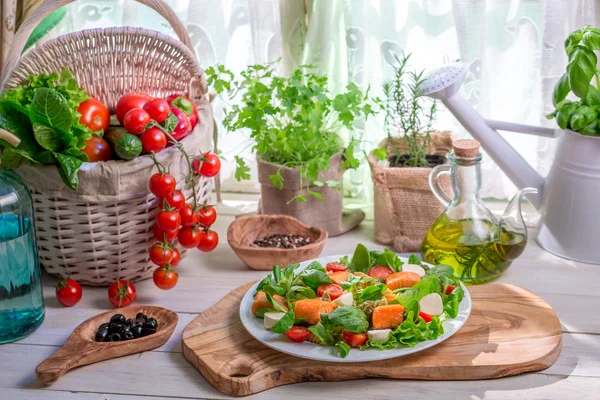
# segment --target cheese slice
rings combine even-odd
[[[443,312],[443,302],[441,296],[437,293],[432,293],[423,297],[419,302],[420,310],[425,313],[434,316],[440,316]]]
[[[279,320],[285,316],[285,313],[279,312],[265,312],[264,315],[264,327],[269,330],[279,322]]]
[[[388,342],[391,331],[391,329],[380,329],[378,330],[371,330],[367,331],[368,338],[378,343],[383,343]]]
[[[402,267],[402,271],[405,272],[412,272],[417,273],[420,277],[424,276],[426,272],[421,266],[414,264],[404,264]]]
[[[354,301],[352,293],[347,292],[349,293],[345,293],[338,298],[333,301],[332,303],[337,306],[352,306]]]

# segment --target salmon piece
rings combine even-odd
[[[260,291],[256,293],[252,307],[252,313],[255,314],[260,309],[266,308],[267,309],[274,309],[269,302],[264,291]],[[284,309],[288,312],[288,309],[285,298],[282,296],[276,294],[272,297],[277,303],[281,304]]]
[[[340,285],[341,285],[342,282],[347,282],[348,278],[350,274],[348,271],[337,271],[339,272],[334,272],[329,274],[329,276],[333,283]]]
[[[387,287],[391,290],[395,290],[401,288],[409,288],[421,280],[420,276],[414,272],[398,272],[392,274],[387,277],[385,282]]]
[[[376,307],[373,311],[372,316],[372,324],[374,329],[393,329],[399,326],[403,321],[403,317],[404,307],[399,304],[393,304],[391,305],[384,305]]]
[[[389,288],[384,292],[384,296],[383,297],[389,302],[390,302],[396,299],[397,297],[396,293],[395,295]]]
[[[333,311],[334,307],[332,303],[328,302],[318,299],[303,299],[299,300],[295,303],[294,310],[295,318],[303,319],[310,325],[315,325],[322,320],[320,314],[327,314]]]

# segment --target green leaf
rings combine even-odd
[[[577,30],[569,34],[569,35],[565,41],[565,49],[567,52],[567,54],[571,54],[570,53],[574,47],[576,45],[581,41],[583,34],[581,30]]]
[[[265,313],[268,312],[273,312],[273,310],[269,308],[261,308],[256,311],[255,316],[259,318],[263,318]]]
[[[328,322],[327,315],[321,315],[321,321],[315,325],[308,328],[310,332],[314,334],[320,340],[323,345],[334,345],[335,341],[333,334],[333,325]]]
[[[61,147],[61,142],[59,137],[55,131],[50,127],[42,124],[34,123],[33,126],[34,136],[39,145],[45,149],[53,152],[58,151]]]
[[[338,181],[332,180],[328,180],[325,182],[327,186],[333,189],[335,189],[340,190],[341,188],[340,184]]]
[[[272,184],[279,189],[282,189],[283,187],[283,178],[282,178],[280,173],[280,169],[278,169],[276,173],[269,176],[269,178]]]
[[[565,102],[558,111],[557,116],[557,123],[561,129],[569,129],[569,122],[573,113],[574,113],[576,109],[580,106],[579,103],[571,102]]]
[[[337,343],[336,341],[335,347],[338,348],[339,352],[339,355],[343,358],[347,357],[347,356],[351,350],[351,347],[346,343],[342,341],[338,341]]]
[[[567,66],[568,80],[569,85],[574,94],[580,98],[585,98],[589,89],[591,79],[596,74],[596,69],[597,57],[593,51],[583,46],[576,45],[570,55],[569,62]]]
[[[433,267],[427,271],[428,275],[434,275],[438,277],[438,278],[445,277],[452,278],[454,273],[454,271],[453,267],[448,265],[442,264]]]
[[[322,202],[323,198],[322,194],[314,191],[309,190],[306,192],[317,200]]]
[[[169,113],[167,119],[160,123],[161,127],[166,131],[170,133],[176,128],[179,122],[178,118],[176,117],[174,113],[170,112]]]
[[[457,286],[450,295],[444,295],[443,304],[444,302],[444,311],[452,318],[456,318],[458,314],[458,309],[461,302],[464,296],[464,291],[461,286]]]
[[[395,253],[386,248],[376,259],[373,265],[380,265],[387,266],[395,272],[400,272],[402,269],[403,262]]]
[[[441,293],[441,281],[437,276],[433,275],[428,275],[420,281],[415,284],[412,288],[401,293],[397,298],[398,302],[405,307],[414,300],[418,301],[422,299],[425,295],[433,293]]]
[[[358,244],[348,267],[351,271],[356,272],[362,272],[366,274],[369,270],[371,266],[370,261],[370,255],[368,250],[363,244]]]
[[[276,284],[279,284],[281,281],[281,275],[282,277],[281,269],[278,265],[274,265],[272,268],[273,272],[273,277]]]
[[[284,296],[285,294],[285,290],[281,287],[277,285],[267,285],[263,287],[263,290],[273,296],[273,295],[278,294],[276,295]]]
[[[78,172],[80,168],[83,163],[80,159],[70,156],[58,153],[53,153],[54,156],[59,165],[59,173],[65,184],[73,190],[77,190],[79,182],[78,177]]]
[[[584,44],[589,48],[592,50],[600,50],[600,32],[597,31],[599,30],[592,30],[590,29],[583,33],[582,39]]]
[[[56,130],[65,132],[69,132],[73,119],[72,112],[65,97],[56,91],[48,88],[36,88],[30,108],[31,110],[31,120],[40,124],[48,125]]]
[[[265,286],[270,285],[273,283],[272,275],[270,274],[264,278],[259,284],[257,287],[257,292],[262,290]]]
[[[307,201],[307,200],[304,196],[298,195],[296,196],[295,196],[286,203],[289,204],[295,201],[306,203]]]
[[[272,332],[279,333],[284,333],[286,332],[293,326],[294,322],[294,312],[295,311],[291,310],[285,314],[271,329]]]
[[[422,263],[421,261],[416,255],[412,254],[409,256],[408,263],[411,264],[420,265],[421,267]]]
[[[364,289],[358,291],[359,296],[358,297],[357,303],[362,303],[369,300],[378,300],[382,298],[384,293],[387,288],[385,284],[376,284],[378,285],[368,286]]]
[[[249,168],[244,160],[238,156],[234,157],[236,163],[235,178],[238,181],[245,180],[249,180],[250,178],[250,168]]]
[[[0,161],[0,167],[6,169],[11,169],[18,168],[23,160],[23,156],[15,149],[11,147],[7,147],[2,151],[2,155]]]
[[[353,333],[359,333],[366,332],[369,326],[367,316],[364,311],[352,306],[340,306],[327,315],[332,324]]]
[[[418,322],[420,307],[419,303],[417,300],[413,300],[405,306],[404,315],[408,316],[412,314],[413,320],[414,322]]]
[[[591,85],[590,86],[588,92],[585,99],[585,104],[589,106],[600,106],[600,92],[595,86]]]
[[[571,116],[570,125],[573,130],[578,131],[598,118],[598,113],[594,108],[587,106],[581,106],[575,110]]]
[[[317,287],[322,284],[331,283],[331,279],[325,272],[318,270],[304,270],[301,276],[302,281],[308,286],[312,289],[316,291]]]
[[[569,77],[567,73],[562,75],[562,76],[556,84],[554,88],[552,99],[553,105],[555,106],[566,98],[571,89],[569,83]]]
[[[419,342],[436,339],[436,338],[443,334],[443,328],[439,319],[436,315],[429,324],[422,319],[416,318],[409,312],[402,324],[393,331],[392,335],[397,343],[404,346],[413,347]]]
[[[316,261],[312,261],[304,270],[304,271],[317,270],[324,272],[326,272],[326,269],[320,262]]]
[[[386,159],[387,157],[387,149],[385,148],[378,148],[374,150],[373,149],[373,154],[378,160],[382,161]]]
[[[268,301],[275,311],[282,312],[286,313],[287,311],[283,306],[276,301],[275,301],[273,297],[269,292],[265,292]]]

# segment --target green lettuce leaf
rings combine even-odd
[[[356,248],[353,256],[349,264],[350,271],[368,273],[371,266],[371,261],[370,254],[367,248],[363,244],[358,244]]]
[[[352,306],[340,306],[327,315],[328,320],[334,325],[350,332],[357,333],[366,332],[369,326],[366,314],[361,310]]]
[[[284,333],[286,332],[293,326],[294,322],[294,312],[295,311],[291,310],[285,314],[271,329],[272,332],[279,333]]]

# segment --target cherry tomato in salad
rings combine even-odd
[[[128,132],[137,135],[143,132],[145,128],[150,122],[151,119],[149,114],[144,110],[140,108],[134,108],[127,112],[124,117],[123,125]]]
[[[203,252],[209,252],[213,250],[217,247],[219,240],[217,232],[210,231],[201,231],[201,237],[199,245],[198,244],[197,249]]]
[[[170,246],[160,243],[156,243],[149,249],[149,255],[152,262],[157,265],[161,267],[166,265],[170,263],[173,257],[173,252]]]
[[[198,223],[199,223],[205,226],[209,226],[213,225],[216,220],[217,216],[217,214],[215,208],[211,206],[204,206],[203,208],[199,209],[197,213],[198,215]]]
[[[178,251],[175,247],[173,250],[173,256],[170,263],[171,267],[176,267],[179,263],[181,259],[181,256],[179,250]]]
[[[189,98],[180,94],[172,94],[166,99],[169,104],[179,109],[188,116],[191,124],[192,129],[197,125],[198,121],[198,111],[196,106],[194,102]]]
[[[342,340],[353,348],[357,348],[365,344],[366,343],[368,339],[368,335],[365,333],[353,333],[346,330],[345,329],[342,333]]]
[[[149,185],[150,190],[156,197],[163,198],[173,195],[175,191],[176,185],[176,180],[171,174],[156,173],[150,178]]]
[[[287,332],[286,330],[286,334],[291,341],[296,342],[302,342],[306,340],[309,336],[310,332],[307,327],[299,325],[293,325]]]
[[[330,272],[337,272],[344,271],[348,269],[348,266],[345,264],[337,262],[331,262],[327,264],[326,265],[326,270]]]
[[[82,289],[80,285],[76,281],[69,278],[59,280],[56,289],[56,296],[59,303],[66,307],[71,307],[77,304],[81,300],[82,296]]]
[[[166,147],[167,143],[167,137],[158,127],[153,127],[148,129],[141,134],[140,138],[142,142],[142,147],[146,153],[157,152],[161,151]]]
[[[167,118],[170,112],[170,105],[165,99],[156,98],[144,104],[143,108],[150,116],[154,120],[159,123],[164,122]]]
[[[193,209],[191,205],[187,204],[180,209],[181,222],[181,226],[186,227],[190,227],[196,225],[198,222],[198,215]]]
[[[164,199],[168,204],[169,206],[178,210],[182,209],[184,207],[185,203],[185,197],[181,191],[177,190],[175,190],[175,192],[171,195],[164,198]],[[164,205],[162,198],[159,202],[159,206],[163,207]]]
[[[432,316],[432,315],[422,312],[419,312],[419,316],[427,323],[431,322],[433,317]]]
[[[169,290],[176,286],[178,279],[178,275],[169,265],[155,269],[153,276],[153,280],[156,286],[162,290]]]
[[[133,303],[136,299],[136,290],[134,285],[130,281],[122,280],[117,280],[111,284],[108,290],[108,298],[111,303],[115,307],[122,307],[127,306]]]
[[[110,121],[110,114],[108,109],[104,103],[94,98],[91,98],[83,102],[79,105],[77,110],[81,115],[79,122],[95,132],[100,130],[104,131],[108,130]]]
[[[126,113],[134,108],[138,108],[143,109],[144,105],[152,99],[152,97],[146,94],[142,93],[131,93],[121,97],[117,103],[115,110],[115,113],[120,123],[123,124]]]
[[[221,162],[219,157],[215,153],[211,152],[203,153],[202,160],[198,159],[193,160],[192,167],[196,173],[204,177],[210,178],[213,177],[219,173],[221,166]]]
[[[201,232],[197,229],[193,227],[184,227],[180,229],[178,236],[178,241],[181,246],[185,248],[193,248],[198,246],[200,242],[201,238]]]
[[[112,159],[112,151],[106,140],[101,137],[93,135],[90,139],[86,140],[86,145],[82,151],[86,154],[88,158],[88,162],[93,162],[108,161]]]
[[[444,284],[442,284],[442,293],[443,291],[446,295],[450,295],[453,292],[456,287],[457,286],[453,284],[449,285],[446,289],[444,286]]]
[[[182,112],[182,111],[175,107],[171,107],[171,112],[177,117],[178,121],[177,125],[172,132],[170,132],[174,139],[179,140],[183,139],[190,134],[192,129],[190,121],[186,114]]]
[[[156,218],[156,223],[161,230],[166,232],[170,232],[178,230],[181,225],[181,216],[177,210],[173,210],[171,211],[160,211]]]
[[[331,283],[332,284],[322,284],[317,287],[317,296],[321,297],[322,296],[326,293],[328,294],[331,300],[334,300],[340,297],[343,293],[343,288],[339,285]]]
[[[368,275],[374,278],[380,278],[385,279],[389,275],[393,273],[392,269],[386,266],[378,265],[372,267],[369,271]]]
[[[156,240],[160,242],[172,242],[177,238],[179,230],[169,231],[171,232],[164,231],[158,227],[159,226],[155,223],[153,227],[153,234]]]

